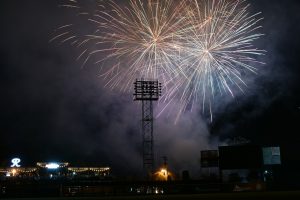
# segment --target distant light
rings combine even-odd
[[[161,169],[161,174],[164,176],[168,175],[167,174],[167,170],[165,169]]]
[[[46,164],[46,168],[51,169],[55,169],[59,168],[59,164],[55,163],[48,163],[50,164]]]
[[[6,177],[10,177],[11,176],[9,172],[7,172],[6,175]]]
[[[20,167],[22,166],[18,164],[22,161],[21,160],[20,158],[13,158],[11,161],[12,164],[11,167]]]
[[[15,176],[17,172],[16,168],[15,170],[14,168],[12,171],[13,176]]]
[[[170,174],[166,168],[163,168],[161,169],[155,173],[155,174],[159,180],[162,180],[167,181],[168,179],[168,177]]]

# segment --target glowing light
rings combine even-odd
[[[17,172],[17,170],[15,169],[12,170],[12,175],[15,176]]]
[[[21,160],[20,158],[14,158],[11,160],[12,163],[11,167],[20,167],[22,166],[18,164],[22,161]]]
[[[163,168],[161,169],[155,173],[155,176],[157,180],[163,181],[167,181],[168,179],[171,175],[171,173],[165,168]]]
[[[167,176],[168,173],[166,169],[161,169],[160,173],[162,174],[160,175]]]
[[[59,168],[59,164],[55,163],[49,163],[48,165],[47,163],[45,167],[49,169],[55,169]]]

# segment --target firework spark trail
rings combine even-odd
[[[99,9],[87,19],[95,25],[95,33],[88,34],[84,36],[85,39],[77,45],[84,48],[79,57],[84,59],[85,64],[90,57],[102,58],[95,63],[101,64],[102,76],[108,80],[107,85],[112,88],[121,86],[121,90],[129,90],[136,78],[143,77],[147,79],[159,79],[166,87],[173,81],[174,77],[179,77],[178,67],[180,43],[177,38],[182,35],[180,32],[186,24],[180,14],[184,9],[184,3],[177,3],[171,0],[156,0],[144,2],[145,1],[130,1],[128,7],[118,5],[113,0],[105,2],[106,4],[99,4]],[[53,39],[60,38],[64,43],[66,35],[70,32],[66,31]],[[69,6],[65,4],[64,7],[74,7],[74,5]],[[77,37],[71,36],[67,39],[72,39]],[[117,64],[110,64],[113,60]]]
[[[152,1],[148,0],[147,4],[142,1],[130,1],[129,7],[124,9],[110,0],[110,5],[113,9],[113,13],[103,12],[104,16],[99,16],[106,22],[100,27],[107,31],[102,39],[104,43],[114,44],[113,46],[114,50],[109,56],[123,60],[122,63],[127,65],[120,75],[114,78],[115,85],[120,85],[125,79],[129,80],[123,89],[127,89],[131,88],[133,83],[137,77],[143,77],[149,79],[159,79],[164,85],[173,80],[173,77],[178,77],[178,68],[179,58],[176,52],[176,46],[179,46],[177,38],[181,29],[185,24],[182,18],[178,17],[179,13],[184,9],[183,3],[178,4],[170,0],[158,1],[160,0]]]
[[[188,0],[184,1],[168,0],[132,0],[119,4],[113,0],[103,1],[99,0],[95,11],[89,13],[81,10],[79,2],[70,0],[62,6],[69,8],[76,8],[80,16],[85,16],[87,21],[92,23],[94,30],[88,34],[78,35],[72,31],[73,24],[60,27],[58,33],[52,40],[59,40],[63,43],[68,42],[83,49],[78,59],[83,59],[84,65],[93,57],[97,59],[96,63],[101,65],[101,76],[106,80],[106,86],[123,90],[130,90],[136,78],[157,79],[164,85],[164,94],[162,99],[167,105],[179,98],[180,104],[178,116],[187,109],[188,105],[192,105],[201,102],[203,110],[208,106],[211,114],[215,96],[225,93],[235,97],[236,89],[243,92],[246,85],[241,74],[246,71],[257,73],[256,64],[261,62],[256,60],[256,56],[261,55],[265,52],[252,47],[254,41],[263,35],[255,32],[261,27],[257,25],[261,18],[256,19],[261,13],[252,15],[248,14],[249,6],[245,0]]]
[[[183,84],[183,91],[181,95],[182,108],[180,112],[184,111],[187,105],[195,102],[202,101],[202,109],[204,113],[205,107],[209,107],[212,119],[211,107],[214,97],[221,93],[227,93],[234,97],[235,94],[234,89],[236,88],[243,92],[243,87],[247,86],[243,79],[242,74],[245,70],[254,73],[257,71],[254,65],[259,63],[255,58],[256,55],[263,55],[264,51],[256,49],[251,44],[263,35],[254,32],[261,27],[257,25],[261,18],[255,19],[260,14],[251,15],[247,14],[249,6],[244,0],[237,1],[213,0],[190,0],[187,15],[189,20],[190,28],[186,34],[185,45],[184,51],[185,51],[181,65],[181,71],[185,72],[185,77],[188,77]]]

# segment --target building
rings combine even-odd
[[[0,168],[0,176],[1,180],[6,179],[18,178],[23,179],[54,179],[52,180],[59,179],[103,179],[110,176],[111,172],[111,167],[80,167],[72,166],[67,162],[56,163],[52,162],[37,162],[35,167],[21,167],[20,163],[21,161],[18,157],[11,160],[12,164],[10,167]]]
[[[209,178],[213,177],[211,173],[212,172],[224,183],[234,183],[237,189],[235,190],[241,190],[241,184],[245,184],[248,188],[260,186],[256,188],[262,189],[263,187],[261,183],[273,182],[275,176],[275,172],[281,163],[280,147],[262,147],[258,145],[244,144],[243,145],[219,146],[218,150],[211,150],[201,151],[201,170],[210,173],[206,176]]]

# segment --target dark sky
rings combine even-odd
[[[49,43],[54,29],[72,19],[72,15],[64,9],[58,7],[60,1],[48,0],[1,0],[0,7],[0,82],[1,93],[0,106],[0,162],[4,167],[13,156],[21,157],[27,165],[40,161],[68,161],[76,165],[110,165],[117,171],[132,171],[141,168],[140,147],[142,137],[139,131],[140,105],[132,101],[132,95],[109,90],[103,87],[103,82],[97,75],[99,69],[94,64],[81,69],[81,64],[75,60],[79,52],[67,45],[59,45],[55,43]],[[249,79],[249,86],[245,93],[229,100],[217,102],[214,111],[214,120],[210,124],[198,111],[183,114],[178,123],[174,124],[172,117],[162,116],[156,120],[156,155],[158,162],[162,162],[161,156],[168,156],[170,165],[177,171],[185,169],[197,172],[199,168],[198,160],[200,155],[200,150],[214,148],[234,137],[241,136],[256,144],[265,145],[281,145],[285,165],[300,167],[300,160],[298,155],[300,151],[300,69],[299,65],[300,45],[299,37],[300,33],[300,0],[249,0],[253,12],[261,12],[264,19],[261,23],[265,36],[257,42],[258,47],[268,51],[262,60],[267,64],[259,67],[259,74]]]

